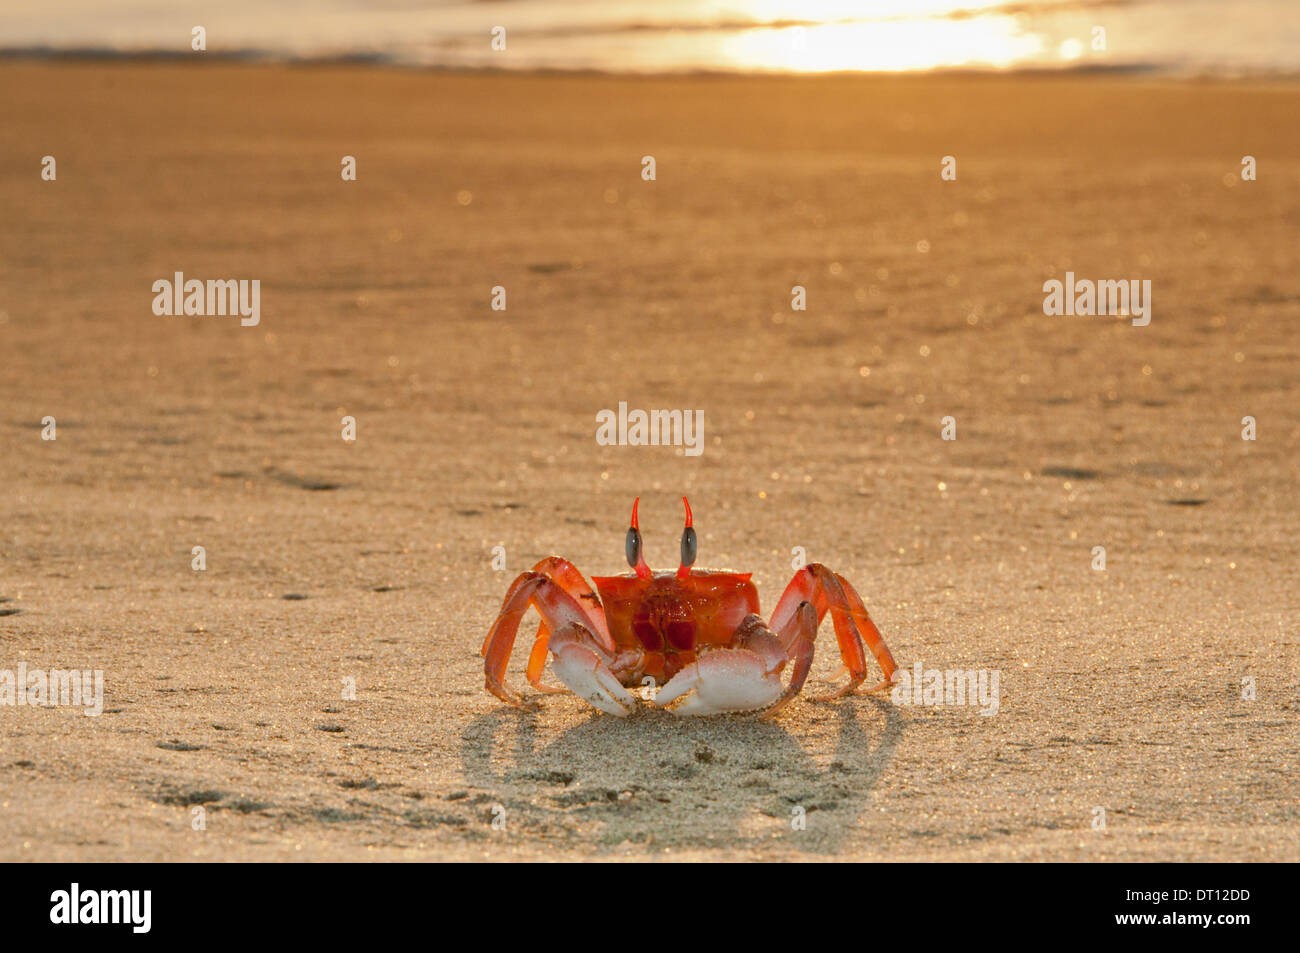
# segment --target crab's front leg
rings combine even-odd
[[[811,563],[795,574],[773,612],[771,626],[787,653],[798,661],[806,651],[808,666],[812,657],[812,640],[827,611],[831,613],[843,664],[849,675],[848,684],[817,700],[833,699],[852,692],[867,678],[866,648],[870,650],[884,673],[886,679],[868,691],[876,691],[891,685],[897,666],[887,645],[868,613],[861,598],[848,581],[819,563]],[[815,612],[815,622],[809,630],[805,608],[808,604]],[[795,681],[802,685],[803,678],[796,672]]]
[[[654,703],[662,707],[693,691],[694,695],[672,710],[678,715],[704,715],[765,709],[781,701],[785,693],[781,680],[781,673],[788,659],[786,651],[758,615],[749,615],[741,623],[729,644],[709,651],[676,674],[655,696]]]
[[[586,627],[596,635],[600,642],[607,644],[609,640],[609,633],[602,605],[594,588],[571,562],[561,557],[552,555],[541,559],[531,571],[543,574],[570,594],[583,609],[587,620]],[[551,694],[565,693],[568,689],[547,685],[542,682],[542,676],[549,651],[550,632],[544,619],[539,624],[526,669],[526,678],[533,687],[541,692]]]
[[[556,676],[574,692],[602,710],[619,716],[628,714],[635,702],[609,670],[608,663],[618,650],[603,625],[597,626],[575,596],[545,573],[529,571],[521,574],[510,587],[500,612],[483,645],[485,661],[485,686],[492,694],[517,707],[523,707],[523,699],[504,685],[504,676],[520,622],[531,605],[541,614]]]

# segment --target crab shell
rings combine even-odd
[[[728,645],[746,617],[759,612],[759,596],[749,573],[692,569],[688,575],[659,571],[647,578],[631,574],[591,577],[603,604],[608,630],[619,651],[640,649],[642,661],[638,671],[622,683],[637,686],[647,675],[662,685],[696,660],[701,651]]]

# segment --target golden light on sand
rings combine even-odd
[[[1015,16],[990,16],[970,19],[906,19],[871,22],[833,22],[820,25],[748,30],[723,41],[722,53],[737,68],[804,72],[873,71],[890,72],[964,66],[1010,67],[1043,52],[1042,39],[1024,31]]]
[[[724,39],[722,54],[740,69],[787,70],[800,73],[826,73],[841,70],[866,70],[872,72],[937,69],[971,65],[1005,69],[1044,52],[1043,38],[1027,30],[1021,17],[996,13],[997,0],[884,0],[870,6],[871,22],[863,20],[862,4],[855,0],[803,0],[795,5],[786,0],[750,0],[741,7],[765,26]]]
[[[1062,60],[1070,61],[1079,59],[1083,54],[1085,49],[1083,43],[1076,38],[1068,38],[1061,42],[1059,49],[1060,56]]]

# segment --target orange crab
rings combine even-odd
[[[554,674],[573,692],[604,712],[625,717],[637,704],[625,687],[662,683],[652,702],[662,707],[694,691],[694,695],[672,710],[679,715],[700,715],[748,711],[775,712],[801,690],[812,665],[817,629],[829,609],[849,682],[820,700],[839,697],[855,691],[868,675],[864,641],[886,676],[871,692],[890,686],[898,667],[855,589],[842,577],[816,562],[799,570],[785,590],[767,624],[760,618],[757,592],[748,573],[693,569],[698,544],[689,503],[683,496],[686,512],[679,569],[652,573],[643,556],[635,501],[626,541],[626,557],[634,572],[594,579],[595,591],[571,562],[552,555],[516,578],[483,645],[487,691],[513,705],[523,707],[523,699],[503,683],[519,624],[531,606],[542,618],[525,673],[530,684],[547,694],[566,690],[542,684],[541,678],[549,651]],[[788,685],[780,678],[788,662],[792,664]]]

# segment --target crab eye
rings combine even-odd
[[[692,526],[688,526],[684,529],[681,541],[681,566],[686,567],[691,566],[695,562],[698,548],[696,532]]]
[[[627,561],[631,567],[636,568],[640,562],[642,543],[641,535],[639,529],[632,527],[627,532],[625,544],[625,549]]]

